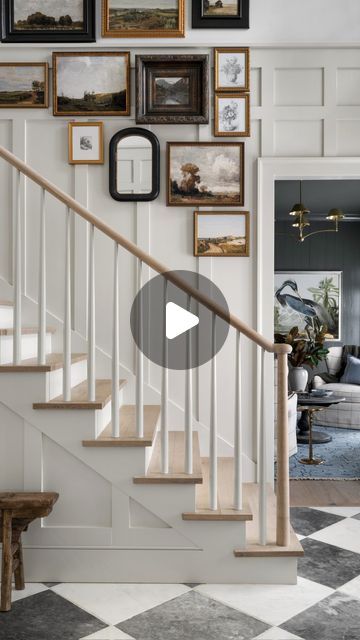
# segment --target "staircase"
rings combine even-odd
[[[192,398],[192,370],[185,372],[186,398],[184,431],[171,430],[168,418],[168,370],[162,370],[161,403],[157,405],[144,403],[143,354],[137,349],[135,394],[128,392],[128,381],[119,377],[119,252],[121,247],[135,256],[138,262],[138,287],[142,287],[142,265],[146,264],[171,281],[219,317],[223,312],[211,300],[176,277],[165,267],[107,226],[82,206],[1,146],[0,156],[17,170],[18,198],[14,223],[15,235],[14,281],[11,287],[12,299],[0,301],[0,404],[24,421],[24,490],[58,490],[46,485],[46,470],[43,465],[44,451],[59,446],[59,458],[65,462],[58,472],[76,480],[75,468],[85,474],[92,473],[99,485],[111,488],[111,512],[94,526],[65,526],[48,519],[33,526],[23,539],[28,580],[35,581],[291,583],[296,582],[297,559],[303,552],[289,521],[289,490],[287,444],[287,345],[274,345],[232,315],[229,322],[237,334],[237,352],[235,356],[234,412],[235,436],[234,456],[225,458],[217,455],[217,382],[216,357],[211,364],[211,385],[209,396],[211,404],[209,457],[203,457],[193,415]],[[278,358],[278,466],[277,497],[268,481],[265,436],[260,423],[258,483],[244,482],[242,465],[241,384],[241,341],[244,337],[256,343],[261,354],[260,378],[264,384],[264,359],[267,353]],[[27,326],[22,291],[22,244],[20,182],[21,173],[41,188],[41,207],[39,264],[38,327]],[[97,377],[95,315],[95,284],[94,237],[95,229],[109,237],[114,246],[113,301],[113,344],[110,378]],[[62,327],[47,327],[46,280],[46,192],[66,205],[65,270],[65,299]],[[88,308],[86,353],[72,353],[71,306],[71,237],[70,210],[89,222]],[[103,513],[104,507],[97,499],[99,494],[89,487],[87,510]],[[71,489],[69,495],[60,496],[58,508],[64,519],[72,508]],[[61,354],[53,351],[53,343],[64,345]],[[22,455],[9,449],[8,456]],[[5,438],[0,448],[8,447]]]

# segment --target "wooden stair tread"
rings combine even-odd
[[[121,436],[118,438],[112,438],[112,425],[110,422],[97,439],[89,440],[84,440],[82,443],[84,447],[127,447],[138,446],[143,447],[148,446],[152,446],[155,436],[160,413],[160,405],[144,405],[144,438],[138,438],[136,434],[136,410],[135,405],[123,405],[120,410],[120,430]]]
[[[209,509],[209,469],[210,467],[209,458],[201,458],[202,465],[203,483],[196,487],[196,508],[195,512],[186,512],[182,514],[183,520],[202,521],[251,521],[253,516],[249,505],[245,500],[241,511],[235,510],[233,505],[234,471],[233,458],[218,458],[218,509],[215,511]]]
[[[165,474],[161,473],[161,433],[157,435],[152,456],[147,474],[143,476],[135,476],[133,480],[135,484],[196,484],[202,482],[202,473],[198,432],[193,432],[193,474],[186,474],[184,471],[185,449],[185,434],[180,431],[171,431],[169,434],[169,473]]]
[[[88,401],[88,382],[84,381],[76,386],[71,391],[71,401],[63,401],[63,394],[47,402],[41,403],[33,403],[33,409],[103,409],[104,407],[111,398],[112,388],[112,383],[111,379],[98,379],[96,382],[96,401]],[[120,389],[125,386],[127,380],[119,380],[119,387]]]
[[[253,514],[253,520],[247,526],[247,536],[246,549],[236,549],[234,552],[235,557],[302,557],[304,553],[303,549],[292,527],[290,525],[290,544],[286,547],[281,547],[276,545],[276,497],[271,486],[267,486],[268,496],[268,521],[267,519],[268,542],[266,546],[258,544],[258,521],[259,485],[251,483],[244,483],[243,487],[245,499],[249,504]]]
[[[46,355],[46,361],[45,365],[39,365],[37,358],[26,359],[21,361],[20,365],[15,365],[11,363],[0,365],[0,372],[48,372],[63,368],[64,359],[62,353],[52,353]],[[83,361],[87,359],[87,354],[83,353],[73,353],[71,356],[71,363],[74,364]]]
[[[23,335],[27,335],[38,334],[39,329],[37,328],[39,327],[22,327],[21,330],[21,334]],[[10,336],[14,334],[14,329],[12,328],[0,328],[0,336]],[[46,327],[46,333],[51,333],[52,334],[56,333],[56,329],[53,327]]]

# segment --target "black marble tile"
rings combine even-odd
[[[106,627],[107,625],[68,601],[49,590],[17,601],[13,603],[11,611],[0,615],[0,640],[78,640]]]
[[[183,583],[185,587],[186,586],[190,588],[194,588],[200,585],[200,583]]]
[[[305,554],[306,555],[298,560],[298,575],[334,589],[338,588],[356,577],[360,574],[360,554],[355,553],[332,545],[326,544],[310,538],[307,538],[301,541]]]
[[[266,624],[234,609],[206,597],[196,592],[191,591],[157,607],[118,624],[117,627],[137,640],[251,640],[270,628]]]
[[[282,628],[306,640],[359,640],[360,636],[360,606],[359,601],[338,591],[320,602],[281,625]]]
[[[322,529],[338,522],[344,519],[343,517],[329,513],[313,509],[302,507],[293,507],[290,511],[290,516],[292,525],[296,533],[305,536],[310,535]]]
[[[353,518],[359,520],[360,520],[360,513],[355,515],[354,514]]]
[[[43,584],[49,588],[56,586],[57,585],[62,583],[59,582],[44,582]]]

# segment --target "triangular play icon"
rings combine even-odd
[[[170,341],[199,324],[199,318],[195,315],[181,307],[175,303],[169,302],[166,306],[166,336]]]

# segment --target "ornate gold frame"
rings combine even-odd
[[[28,109],[32,109],[36,108],[39,109],[49,108],[49,67],[48,63],[38,62],[0,62],[0,67],[43,67],[44,71],[44,80],[45,84],[44,91],[44,103],[39,105],[37,104],[28,105],[18,104],[0,104],[0,109],[11,109],[15,108]]]
[[[147,29],[141,30],[136,30],[134,29],[126,31],[114,30],[110,30],[109,25],[109,0],[102,0],[102,36],[106,38],[150,38],[181,37],[185,37],[185,0],[178,0],[178,8],[179,12],[178,27],[177,29],[150,30]]]

